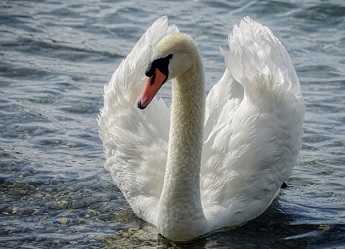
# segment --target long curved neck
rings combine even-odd
[[[164,181],[163,191],[161,195],[157,226],[161,234],[169,239],[180,240],[187,240],[203,234],[207,226],[201,203],[200,194],[200,164],[203,142],[204,117],[205,107],[205,89],[203,67],[200,56],[199,58],[189,70],[175,79],[172,83],[172,93],[171,122],[169,138],[168,158]]]

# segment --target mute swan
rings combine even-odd
[[[98,121],[106,159],[105,166],[124,195],[134,212],[141,218],[156,226],[160,234],[169,239],[177,241],[187,241],[218,229],[242,224],[262,214],[278,194],[281,186],[291,174],[301,147],[302,126],[305,109],[296,72],[285,49],[268,28],[247,17],[242,20],[239,26],[234,26],[233,33],[229,37],[230,51],[222,51],[226,64],[225,73],[218,83],[214,85],[206,99],[203,66],[201,57],[195,44],[190,36],[179,32],[175,25],[168,26],[167,17],[161,17],[155,21],[138,42],[126,59],[122,61],[104,90],[104,106],[101,110]],[[170,110],[162,100],[154,97],[162,85],[172,79],[172,101]],[[146,80],[146,87],[142,92]]]

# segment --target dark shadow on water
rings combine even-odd
[[[294,217],[283,212],[280,207],[279,202],[275,201],[267,211],[263,215],[241,227],[224,231],[217,232],[200,239],[187,243],[177,243],[166,239],[156,234],[155,228],[148,224],[128,214],[131,220],[131,227],[121,232],[114,236],[104,239],[104,248],[178,248],[180,249],[191,248],[195,249],[202,248],[311,248],[334,245],[334,246],[344,244],[345,224],[334,225],[318,224],[303,224],[293,225]]]

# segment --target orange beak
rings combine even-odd
[[[155,73],[150,77],[149,78],[146,84],[145,88],[142,93],[138,98],[137,103],[138,108],[143,109],[145,109],[149,104],[157,93],[161,87],[166,81],[167,79],[167,75],[163,74],[158,68],[156,68]]]

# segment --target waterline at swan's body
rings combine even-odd
[[[301,144],[304,107],[298,79],[290,59],[285,49],[269,29],[247,18],[242,21],[239,27],[235,26],[233,33],[229,41],[230,52],[223,52],[227,66],[223,77],[211,90],[206,99],[203,65],[198,49],[191,37],[179,32],[175,26],[168,26],[167,19],[164,17],[157,20],[148,30],[115,72],[112,79],[105,89],[105,101],[99,119],[100,130],[105,150],[107,168],[137,215],[155,225],[161,234],[170,239],[180,241],[189,240],[220,228],[241,224],[256,217],[265,211],[279,191],[280,187],[291,175]],[[153,97],[163,84],[172,79],[172,105],[170,109],[162,101]],[[148,79],[144,92],[140,93],[144,86],[144,71]],[[142,110],[136,107],[135,101]]]

